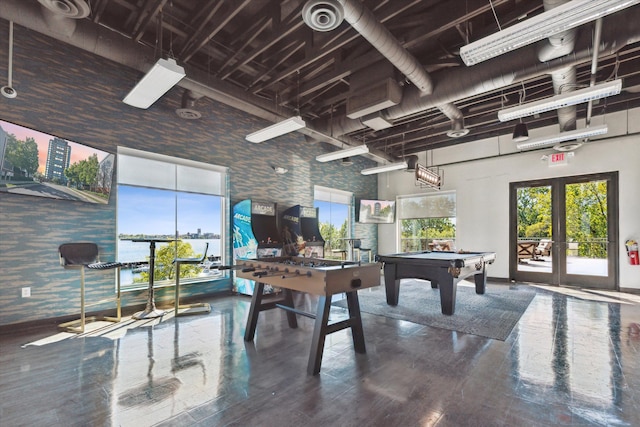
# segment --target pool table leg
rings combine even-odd
[[[440,294],[442,314],[449,315],[453,315],[455,311],[455,305],[457,289],[457,284],[458,280],[448,273],[446,269],[439,269],[435,280],[438,285]]]
[[[485,267],[483,265],[482,272],[480,272],[476,273],[474,277],[475,283],[476,294],[484,294],[485,292],[486,287],[487,271]]]
[[[384,276],[387,305],[397,306],[398,304],[399,295],[400,279],[396,277],[397,268],[396,264],[388,262],[384,264]]]

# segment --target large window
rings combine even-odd
[[[400,247],[402,252],[433,250],[454,250],[456,233],[456,192],[443,192],[441,193],[406,196],[398,196],[398,214],[400,230]]]
[[[226,171],[221,167],[119,147],[118,154],[117,222],[118,236],[118,261],[131,264],[121,270],[122,288],[136,288],[148,285],[150,272],[148,266],[136,264],[142,261],[148,261],[150,254],[150,244],[146,242],[135,242],[134,239],[172,239],[176,241],[156,244],[155,255],[154,282],[160,285],[175,282],[175,269],[171,261],[176,257],[189,257],[202,256],[208,244],[207,257],[201,264],[181,267],[181,282],[212,280],[220,276],[219,270],[212,267],[223,261],[223,235]]]
[[[350,229],[353,194],[349,192],[320,186],[314,186],[314,207],[318,208],[319,216],[319,226],[321,235],[325,242],[325,247],[324,252],[326,257],[341,256],[336,254],[338,250],[347,251],[347,243],[344,239],[350,237],[351,233]]]

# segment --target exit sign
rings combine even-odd
[[[548,156],[548,165],[551,166],[567,165],[568,163],[568,153],[562,152],[558,153],[554,153]]]

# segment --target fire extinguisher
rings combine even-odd
[[[639,253],[638,249],[638,245],[637,241],[633,240],[628,240],[625,242],[629,263],[632,265],[640,265]]]

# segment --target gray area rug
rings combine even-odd
[[[524,285],[494,285],[488,284],[484,295],[477,295],[473,284],[463,281],[458,284],[455,311],[454,315],[450,316],[441,314],[439,289],[432,289],[428,281],[409,279],[401,281],[398,305],[394,307],[387,304],[384,285],[368,290],[358,292],[361,311],[372,314],[429,326],[505,341],[536,294],[535,290]],[[346,307],[346,299],[332,303],[337,306]]]

